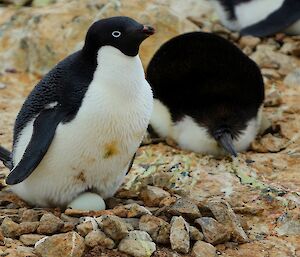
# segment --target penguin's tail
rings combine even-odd
[[[224,150],[230,154],[235,157],[237,157],[237,153],[233,144],[233,138],[232,134],[229,129],[224,128],[220,128],[216,130],[215,130],[213,134],[215,139]]]
[[[0,159],[7,168],[12,169],[12,163],[11,152],[4,148],[0,146]]]

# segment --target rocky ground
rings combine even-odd
[[[162,42],[175,35],[188,31],[201,30],[216,33],[227,38],[239,46],[248,55],[258,63],[264,76],[267,94],[264,111],[266,130],[252,145],[251,150],[241,154],[234,160],[227,158],[220,159],[184,151],[166,144],[149,145],[139,148],[133,167],[122,187],[114,198],[107,200],[108,209],[100,212],[82,212],[74,210],[44,209],[32,208],[10,193],[4,182],[7,170],[0,165],[1,180],[0,207],[0,256],[86,256],[196,256],[207,257],[219,255],[226,257],[295,257],[300,256],[300,111],[300,37],[289,37],[281,34],[265,39],[250,37],[240,37],[238,33],[230,32],[220,25],[204,1],[144,1],[140,0],[120,1],[99,0],[95,1],[61,1],[44,7],[16,7],[12,5],[0,7],[0,71],[0,144],[11,148],[12,129],[15,117],[25,97],[42,75],[59,60],[79,47],[87,27],[93,19],[119,14],[128,15],[155,26],[159,32],[143,45],[141,57],[145,66],[154,52]]]

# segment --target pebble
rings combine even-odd
[[[97,218],[96,219],[97,222],[100,228],[110,237],[115,240],[120,240],[127,236],[129,232],[128,228],[130,228],[129,226],[131,226],[131,231],[133,229],[131,225],[125,222],[119,217],[112,215],[102,215],[101,217]]]
[[[39,220],[42,215],[40,211],[37,211],[32,209],[28,209],[26,210],[22,213],[21,220],[23,222],[32,222],[39,221]]]
[[[59,234],[48,237],[37,242],[35,246],[35,250],[40,256],[45,257],[65,257],[69,256],[76,257],[80,257],[82,256],[85,249],[84,239],[77,233],[75,232],[69,232],[67,233]]]
[[[51,213],[48,213],[43,215],[40,221],[40,225],[38,226],[37,231],[39,234],[43,234],[50,235],[55,233],[59,231],[63,228],[64,224],[64,223],[62,220]]]
[[[194,257],[215,257],[217,256],[216,249],[214,246],[208,243],[201,241],[197,241],[193,247],[191,252],[191,256]]]
[[[253,150],[260,153],[265,153],[270,152],[274,153],[279,152],[285,148],[288,142],[289,141],[285,138],[275,136],[269,133],[270,134],[267,134],[261,138],[252,142],[251,145],[252,150]]]
[[[142,216],[139,222],[139,229],[143,231],[145,231],[150,234],[150,235],[154,241],[154,242],[159,243],[166,244],[170,242],[170,231],[171,227],[169,223],[160,218],[150,215],[146,215]]]
[[[156,249],[156,245],[152,240],[150,236],[147,232],[134,230],[135,231],[130,231],[126,238],[122,239],[118,247],[119,250],[123,252],[131,255],[135,257],[149,257],[154,253]]]
[[[159,202],[159,207],[169,206],[173,204],[177,201],[177,197],[171,196],[169,196],[161,200],[160,204]]]
[[[281,105],[283,101],[282,102],[282,97],[280,93],[276,90],[272,90],[271,92],[266,95],[266,98],[264,102],[264,106],[267,107],[277,107]]]
[[[204,239],[203,233],[202,233],[195,227],[190,225],[189,228],[190,236],[191,240],[195,241],[202,240],[203,240],[203,237]]]
[[[251,36],[244,36],[240,38],[239,43],[242,48],[243,48],[247,46],[251,48],[252,49],[254,49],[261,41],[261,39],[257,37]]]
[[[123,218],[123,221],[131,225],[135,231],[136,230],[139,229],[139,223],[140,219],[136,218]]]
[[[300,86],[300,68],[296,68],[298,69],[295,69],[286,76],[283,82],[285,82],[283,83],[289,86]]]
[[[18,224],[7,217],[7,218],[4,219],[0,227],[1,230],[4,237],[15,238],[18,236],[19,236],[19,224]]]
[[[85,222],[83,223],[82,223],[76,226],[76,229],[79,234],[84,237],[93,230],[93,226],[91,222]]]
[[[141,191],[140,196],[140,197],[144,202],[146,206],[154,207],[159,206],[160,202],[166,197],[170,196],[170,193],[158,187],[152,186],[147,186]]]
[[[231,231],[232,237],[232,239],[236,242],[240,243],[244,243],[249,242],[249,239],[242,227],[239,219],[234,212],[229,204],[225,201],[221,199],[217,199],[209,201],[207,205],[214,215],[218,222],[225,226],[228,231]]]
[[[195,223],[200,225],[204,236],[204,240],[209,243],[215,245],[229,241],[230,237],[230,235],[224,226],[213,218],[209,217],[203,217],[195,220]]]
[[[92,248],[99,245],[109,249],[113,249],[115,245],[114,241],[110,238],[106,236],[103,232],[99,230],[94,230],[96,231],[92,231],[86,235],[85,240],[85,244],[90,247]]]
[[[37,229],[39,225],[39,222],[23,222],[19,224],[18,233],[19,235],[28,234],[34,233]]]
[[[34,246],[36,242],[40,240],[45,237],[45,235],[31,234],[27,234],[25,235],[21,235],[19,239],[24,245],[29,246]]]
[[[115,207],[113,210],[113,211],[116,216],[129,218],[140,217],[143,215],[148,214],[152,215],[151,214],[151,212],[149,210],[142,206],[136,203],[131,203],[133,204],[129,204]]]
[[[185,198],[180,198],[172,205],[169,207],[167,212],[172,215],[182,216],[185,218],[193,220],[198,218],[202,216],[201,215],[198,207],[194,202],[189,199]]]
[[[174,216],[171,221],[171,227],[170,236],[171,248],[176,251],[178,252],[187,254],[189,252],[190,246],[189,227],[189,226],[183,217],[179,216],[179,217]]]

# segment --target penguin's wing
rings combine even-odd
[[[16,184],[21,182],[29,176],[35,169],[39,164],[43,158],[47,151],[54,137],[56,129],[59,123],[64,120],[67,115],[67,113],[58,108],[54,108],[50,109],[44,109],[36,118],[33,125],[33,131],[32,136],[20,162],[14,167],[6,179],[6,183],[10,185]]]
[[[283,5],[276,11],[271,14],[264,20],[253,25],[247,27],[241,30],[241,35],[250,35],[258,37],[262,37],[271,35],[279,32],[285,29],[300,19],[300,0],[285,0]]]

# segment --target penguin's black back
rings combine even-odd
[[[78,51],[64,59],[53,68],[34,88],[24,103],[17,117],[14,128],[14,135],[13,144],[15,144],[21,131],[26,125],[30,121],[48,105],[57,101],[63,111],[67,111],[68,115],[67,119],[63,122],[67,122],[73,119],[81,106],[82,100],[89,85],[93,78],[93,75],[97,65],[95,59],[87,59],[82,53],[82,51]]]
[[[254,117],[263,101],[264,97],[264,86],[262,77],[258,66],[239,49],[228,41],[214,34],[199,32],[193,32],[178,36],[165,43],[155,54],[150,63],[147,69],[147,79],[152,87],[154,93],[154,97],[158,99],[168,107],[172,115],[174,121],[180,120],[184,115],[188,115],[207,126],[213,131],[224,125],[235,124],[233,130],[238,130],[242,129],[246,126],[245,122]]]

